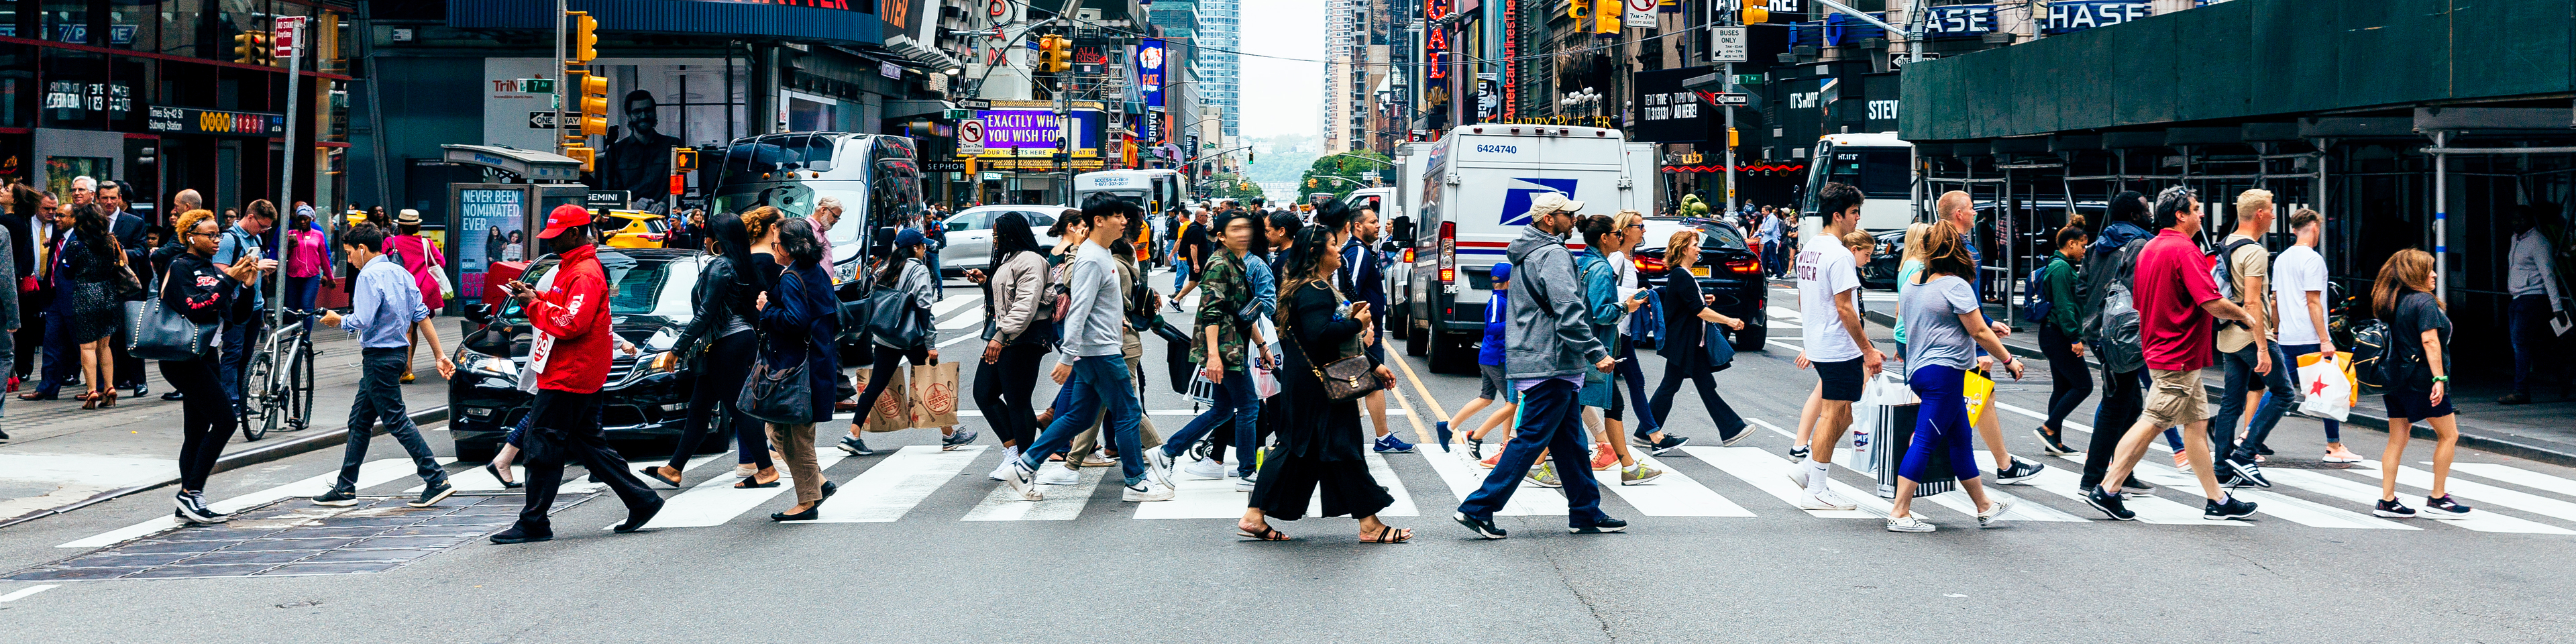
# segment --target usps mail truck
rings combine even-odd
[[[1652,214],[1656,205],[1653,145],[1629,143],[1620,130],[1576,126],[1488,124],[1458,126],[1437,142],[1415,144],[1400,166],[1400,208],[1414,220],[1411,238],[1396,240],[1415,251],[1392,328],[1405,330],[1409,354],[1426,356],[1435,373],[1474,373],[1487,305],[1493,297],[1490,267],[1505,260],[1506,249],[1530,221],[1528,212],[1536,195],[1557,191],[1585,204],[1580,215],[1607,215],[1626,209]],[[1567,245],[1581,249],[1580,235],[1568,235]]]

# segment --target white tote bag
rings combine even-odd
[[[2296,359],[2301,363],[2297,370],[2300,384],[2300,393],[2304,398],[2298,410],[2304,415],[2341,422],[2347,419],[2352,403],[2353,385],[2341,364],[2333,358],[2312,354]]]

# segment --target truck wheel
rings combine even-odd
[[[1766,344],[1767,334],[1767,326],[1748,325],[1742,330],[1734,333],[1731,343],[1737,351],[1761,351]]]
[[[1435,331],[1430,334],[1428,365],[1433,373],[1469,374],[1476,372],[1474,348],[1461,334],[1440,333]]]
[[[1430,334],[1429,329],[1417,327],[1408,320],[1404,326],[1407,355],[1418,357],[1426,355],[1430,345]]]

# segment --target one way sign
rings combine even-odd
[[[1723,93],[1701,92],[1702,97],[1714,106],[1749,106],[1749,98],[1747,94],[1741,93]]]
[[[528,118],[528,127],[532,129],[553,129],[557,127],[555,122],[556,112],[552,111],[530,111]]]

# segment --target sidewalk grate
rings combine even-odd
[[[363,497],[358,505],[347,507],[315,507],[302,498],[285,499],[238,513],[233,521],[223,524],[182,526],[59,561],[13,572],[0,581],[35,581],[321,575],[384,572],[428,555],[477,540],[511,526],[524,503],[523,495],[454,496],[438,507],[408,508],[403,496]],[[599,494],[562,494],[553,509],[555,513]]]

